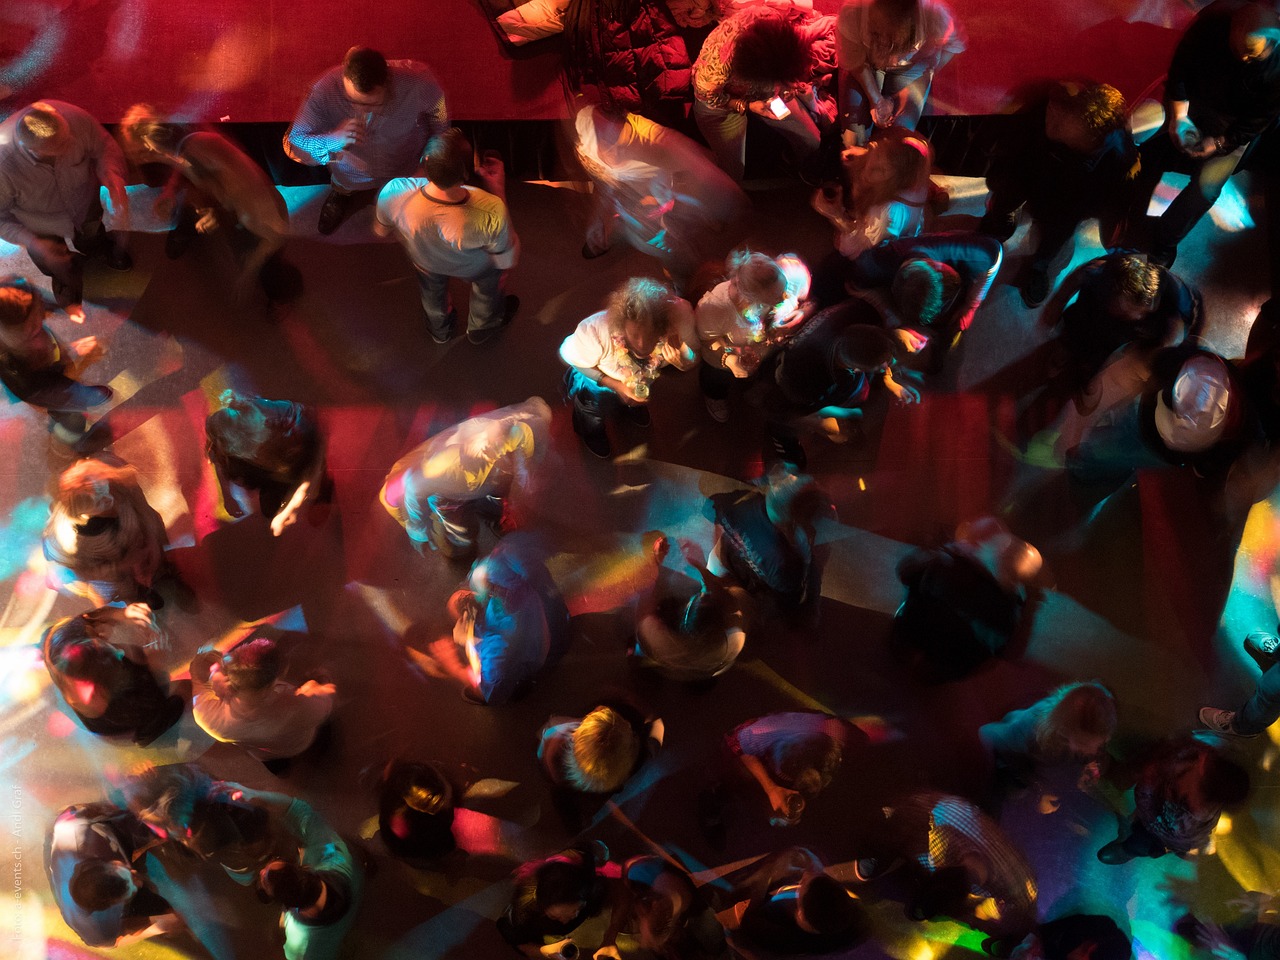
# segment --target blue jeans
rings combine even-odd
[[[502,271],[494,268],[471,280],[470,310],[467,326],[468,333],[501,326],[503,318],[504,299],[501,286]],[[420,289],[422,307],[430,332],[439,340],[452,335],[452,321],[449,315],[448,276],[416,272]]]
[[[1251,735],[1262,733],[1280,718],[1280,663],[1276,663],[1267,668],[1260,676],[1254,693],[1236,713],[1233,726],[1238,733]]]

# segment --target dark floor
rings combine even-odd
[[[621,248],[590,262],[580,259],[579,195],[547,184],[513,184],[509,200],[525,253],[512,281],[523,302],[518,321],[495,345],[432,345],[417,318],[415,285],[396,246],[371,242],[366,214],[326,241],[315,236],[316,190],[290,190],[297,236],[288,252],[306,276],[303,301],[276,322],[227,298],[229,262],[214,245],[169,262],[157,234],[138,234],[131,275],[90,275],[88,329],[112,345],[99,373],[127,398],[113,414],[116,453],[138,466],[150,500],[166,518],[176,560],[202,601],[196,613],[165,606],[176,673],[196,647],[244,622],[270,617],[291,634],[291,675],[325,665],[339,682],[335,745],[327,757],[278,781],[235,748],[214,744],[188,719],[147,750],[100,741],[75,727],[50,689],[36,650],[42,626],[79,606],[44,589],[39,542],[55,462],[39,417],[19,404],[0,410],[7,460],[0,468],[0,565],[12,592],[0,629],[0,795],[12,848],[15,894],[0,912],[0,931],[15,958],[92,956],[62,924],[39,867],[46,827],[65,804],[101,798],[109,779],[140,764],[196,760],[217,776],[304,796],[377,862],[348,954],[360,958],[508,957],[494,929],[514,863],[561,848],[570,838],[535,764],[536,731],[550,714],[580,712],[603,688],[630,688],[666,720],[667,744],[655,762],[586,822],[622,858],[660,844],[705,879],[782,845],[805,843],[834,865],[854,858],[893,796],[925,785],[981,797],[986,789],[975,729],[1072,678],[1102,678],[1123,707],[1116,767],[1151,738],[1193,726],[1199,705],[1233,706],[1250,687],[1253,668],[1238,646],[1245,631],[1275,624],[1273,591],[1280,526],[1271,502],[1272,464],[1258,461],[1219,497],[1206,497],[1193,478],[1170,469],[1097,491],[1071,484],[1061,470],[1019,452],[1019,363],[1047,338],[1012,287],[1025,234],[1014,235],[999,279],[948,374],[919,407],[893,410],[858,443],[808,442],[812,470],[838,502],[841,520],[820,531],[833,550],[817,632],[758,631],[737,667],[708,690],[695,691],[637,676],[624,660],[631,625],[624,604],[644,571],[643,533],[657,529],[711,544],[703,498],[759,476],[759,435],[745,408],[724,426],[705,414],[694,375],[665,375],[655,392],[652,430],[623,429],[617,461],[597,462],[577,445],[559,398],[558,342],[622,280],[655,264]],[[556,407],[556,486],[532,522],[554,548],[553,572],[577,614],[570,654],[523,702],[489,710],[464,703],[452,686],[423,672],[414,647],[448,629],[442,603],[465,571],[417,554],[375,499],[389,465],[428,435],[474,411],[534,395]],[[1169,960],[1187,949],[1167,931],[1182,909],[1170,891],[1215,916],[1241,888],[1273,890],[1280,880],[1274,817],[1276,745],[1267,738],[1228,746],[1253,768],[1258,786],[1248,811],[1220,829],[1214,854],[1105,867],[1092,854],[1115,835],[1121,792],[1071,798],[1047,816],[1032,796],[1006,806],[1003,821],[1035,865],[1045,919],[1078,909],[1109,913],[1134,934],[1138,956]],[[884,650],[888,624],[901,596],[893,564],[911,545],[940,543],[959,520],[996,511],[1046,553],[1045,594],[1026,653],[957,684],[923,687],[906,678]],[[721,734],[753,715],[795,707],[821,708],[858,720],[873,740],[790,831],[732,822],[725,850],[710,848],[691,815]],[[273,540],[259,515],[228,524],[202,450],[201,422],[225,385],[317,403],[329,441],[337,496],[329,516]],[[368,773],[396,754],[466,765],[486,796],[458,818],[462,854],[433,871],[414,871],[384,855],[376,837]],[[1214,345],[1237,356],[1267,282],[1259,228],[1228,234],[1206,220],[1187,243],[1178,270],[1204,287]],[[120,952],[135,957],[273,957],[271,917],[222,876],[198,873],[187,909],[204,946],[187,937]],[[748,243],[769,252],[796,250],[816,263],[830,237],[798,186],[759,185]],[[878,939],[850,956],[914,959],[966,955],[981,939],[953,924],[912,924],[891,901],[875,905]],[[6,247],[1,267],[36,277],[24,254]],[[964,226],[980,195],[961,200],[943,226]],[[170,856],[152,874],[175,878],[192,867]],[[1096,250],[1096,234],[1084,229],[1074,261]]]

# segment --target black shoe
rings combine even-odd
[[[802,446],[797,440],[789,438],[770,437],[771,452],[775,460],[789,464],[797,471],[804,471],[807,466],[807,456]]]
[[[606,432],[601,429],[580,435],[583,442],[587,449],[595,456],[602,459],[609,459],[612,454],[611,445]]]
[[[457,319],[456,310],[450,309],[447,315],[446,322],[448,326],[447,333],[439,334],[428,325],[428,331],[433,341],[438,344],[446,344],[456,337]]]
[[[1124,848],[1123,841],[1117,839],[1105,845],[1097,851],[1096,857],[1102,862],[1109,865],[1118,865],[1126,863],[1134,859],[1134,855]]]
[[[624,416],[632,423],[640,427],[649,427],[652,421],[651,412],[647,403],[633,405],[623,404],[623,408]]]
[[[128,250],[122,247],[113,245],[109,250],[107,260],[109,266],[114,270],[123,272],[131,270],[133,266],[133,260]]]
[[[467,337],[469,342],[478,345],[488,342],[496,336],[512,322],[520,304],[519,297],[512,295],[507,295],[504,299],[504,307],[503,316],[499,324],[473,331],[468,330]]]
[[[354,212],[350,194],[345,194],[331,188],[321,208],[318,223],[318,232],[322,235],[330,235]]]
[[[1040,306],[1048,297],[1050,290],[1050,283],[1047,271],[1039,269],[1032,268],[1020,288],[1021,297],[1026,307],[1032,309]]]

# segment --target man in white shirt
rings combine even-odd
[[[451,276],[471,283],[470,312],[467,325],[468,340],[474,344],[486,343],[511,321],[519,305],[518,297],[502,294],[503,273],[515,265],[519,253],[518,238],[511,227],[507,208],[501,197],[465,183],[471,173],[472,146],[456,127],[430,139],[422,162],[427,178],[400,178],[387,183],[378,198],[375,232],[381,236],[396,234],[417,271],[423,309],[432,340],[442,344],[453,338],[457,312],[449,307],[448,282]]]

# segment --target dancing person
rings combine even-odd
[[[332,234],[351,214],[375,201],[377,191],[393,178],[413,176],[429,140],[449,128],[445,96],[427,65],[411,60],[387,61],[379,51],[357,46],[348,50],[341,65],[326,72],[314,83],[284,137],[285,152],[291,159],[309,166],[327,166],[331,185],[320,212],[318,230],[323,235]]]
[[[965,48],[965,39],[949,8],[937,0],[845,0],[838,13],[839,102],[842,122],[857,143],[865,144],[873,130],[894,126],[915,130],[922,114],[935,74]]]
[[[383,769],[378,788],[378,814],[379,836],[390,853],[413,866],[427,863],[455,849],[456,841],[453,833],[455,789],[438,763],[393,760]]]
[[[1240,0],[1216,0],[1198,12],[1175,47],[1165,81],[1165,135],[1154,135],[1142,145],[1142,172],[1136,199],[1144,205],[1163,173],[1171,170],[1190,175],[1191,180],[1154,223],[1150,246],[1150,260],[1164,267],[1172,267],[1179,243],[1214,204],[1229,178],[1240,168],[1247,165],[1261,134],[1280,116],[1280,56],[1275,55],[1280,36],[1280,17],[1270,4]]]
[[[531,397],[526,401],[469,418],[437,434],[405,455],[392,468],[379,495],[386,510],[402,524],[414,545],[428,544],[451,560],[471,560],[477,553],[480,515],[498,524],[510,499],[530,492],[538,462],[544,457],[549,440],[551,410],[540,397]]]
[[[243,301],[251,283],[259,281],[270,302],[279,302],[297,295],[301,276],[282,259],[281,252],[289,232],[288,209],[282,195],[262,168],[228,138],[209,130],[190,130],[166,121],[149,104],[139,103],[128,109],[119,130],[128,158],[136,163],[160,163],[172,171],[156,203],[156,212],[171,219],[170,233],[166,240],[166,253],[172,258],[179,257],[197,234],[225,236],[240,255],[240,273],[234,290]]]
[[[126,948],[150,938],[179,932],[185,926],[168,902],[158,894],[145,872],[144,860],[148,850],[158,842],[154,834],[132,814],[105,801],[68,806],[59,813],[54,822],[47,843],[46,868],[51,892],[64,921],[88,947]]]
[[[803,325],[814,310],[808,300],[811,277],[806,265],[793,253],[774,258],[744,248],[733,252],[725,260],[725,277],[697,301],[695,320],[703,361],[699,368],[699,383],[709,415],[717,422],[727,422],[730,415],[729,396],[736,381],[749,381],[772,350]]]
[[[609,931],[622,931],[634,937],[640,948],[664,960],[716,960],[729,956],[724,929],[713,910],[699,891],[689,873],[666,856],[643,855],[633,857],[622,866],[621,877],[623,888],[622,903],[616,909],[619,915],[610,919]],[[614,943],[606,943],[593,955],[600,960],[616,960],[620,955]]]
[[[209,650],[200,653],[191,661],[190,672],[194,690],[192,713],[199,726],[218,742],[239,744],[274,773],[285,773],[290,761],[312,747],[330,720],[337,693],[336,685],[311,679],[298,686],[281,678],[282,662],[276,642],[266,637],[250,635],[225,652]]]
[[[507,942],[532,960],[548,957],[572,957],[577,950],[566,951],[575,944],[569,935],[586,921],[601,914],[607,905],[620,906],[623,901],[618,865],[610,861],[607,847],[598,841],[568,849],[549,857],[525,862],[515,872],[511,903],[497,922],[497,928]]]
[[[1126,103],[1118,90],[1106,84],[1079,85],[1056,82],[1044,97],[1037,97],[1015,114],[1012,123],[997,136],[987,177],[990,195],[979,230],[1003,242],[1009,239],[1017,227],[1019,210],[1024,208],[1036,224],[1039,239],[1019,282],[1022,300],[1029,309],[1041,306],[1052,288],[1049,267],[1083,220],[1098,218],[1102,245],[1106,247],[1126,213],[1139,167],[1137,148],[1126,126]]]
[[[463,684],[463,699],[482,704],[503,704],[524,695],[547,664],[558,659],[567,646],[569,614],[559,590],[546,568],[545,551],[524,535],[516,533],[498,543],[490,554],[473,565],[465,587],[451,595],[448,606],[456,624],[439,662],[448,673]]]
[[[420,291],[420,299],[428,331],[435,343],[448,343],[455,335],[457,313],[449,304],[449,278],[465,280],[471,286],[467,338],[473,345],[488,342],[512,321],[520,303],[518,297],[503,293],[504,275],[518,261],[519,244],[502,197],[465,183],[471,173],[473,148],[461,131],[453,127],[430,138],[423,156],[424,177],[401,177],[388,182],[379,193],[374,231],[381,236],[396,235],[413,264]]]
[[[172,575],[163,558],[168,541],[163,520],[146,499],[135,468],[116,457],[104,454],[74,463],[60,475],[43,538],[43,553],[50,562],[47,577],[50,586],[86,597],[98,607],[114,601],[147,603],[154,610],[165,605],[155,586],[162,574]]]
[[[605,309],[585,318],[560,346],[560,357],[569,367],[565,375],[565,387],[573,406],[573,426],[588,450],[597,457],[608,458],[613,451],[605,428],[606,417],[618,411],[637,426],[648,426],[651,420],[648,402],[652,386],[662,368],[669,366],[681,371],[691,369],[698,361],[693,309],[664,283],[640,276],[627,281],[612,293]]]
[[[554,786],[581,793],[606,794],[619,790],[625,783],[661,745],[664,737],[664,725],[660,718],[646,716],[635,704],[619,699],[611,699],[597,704],[582,717],[552,716],[542,728],[537,754],[542,770]]]
[[[125,607],[106,606],[58,621],[47,629],[42,644],[42,656],[56,689],[86,729],[99,736],[129,736],[140,746],[147,746],[182,718],[185,699],[173,691],[160,653],[168,648],[168,640],[156,623],[150,607],[143,603],[132,603]]]
[[[869,932],[869,920],[861,903],[846,887],[829,874],[817,856],[806,848],[792,847],[765,858],[735,889],[731,897],[738,902],[734,911],[739,921],[735,936],[776,953],[810,955],[845,950],[865,940]]]
[[[1130,821],[1128,834],[1110,842],[1097,851],[1097,858],[1105,864],[1119,865],[1138,857],[1158,858],[1172,852],[1183,856],[1206,847],[1223,812],[1244,803],[1250,788],[1250,777],[1244,769],[1213,748],[1188,735],[1167,740],[1152,751],[1142,768],[1134,788],[1135,810]]]
[[[79,383],[81,373],[105,354],[105,346],[93,335],[64,343],[46,327],[46,308],[43,298],[21,277],[0,278],[0,381],[17,399],[48,413],[50,434],[60,442],[80,451],[92,438],[85,414],[100,409],[112,399],[111,387]]]
[[[25,249],[38,270],[51,278],[54,299],[74,322],[84,323],[83,272],[86,255],[102,254],[113,269],[124,271],[133,267],[123,231],[128,229],[127,175],[124,158],[118,145],[92,116],[75,105],[56,100],[42,100],[11,114],[0,126],[0,238]],[[99,191],[105,186],[118,232],[105,231]]]
[[[219,397],[219,407],[205,419],[206,453],[215,470],[222,493],[222,501],[229,514],[239,517],[241,508],[231,486],[257,491],[261,514],[270,518],[271,533],[277,537],[296,521],[304,505],[319,503],[331,496],[331,483],[326,472],[325,444],[316,424],[314,410],[296,402],[267,399],[226,389]]]

